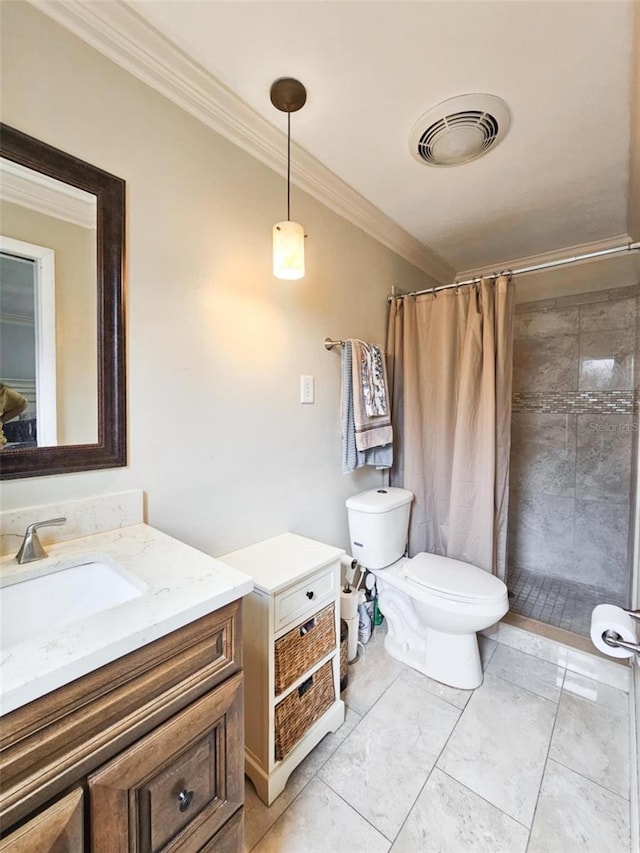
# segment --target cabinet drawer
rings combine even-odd
[[[1,853],[54,853],[61,851],[68,853],[82,853],[84,841],[83,822],[83,791],[78,788],[39,814],[20,828],[0,841],[0,849]]]
[[[170,852],[194,853],[204,846],[242,804],[243,792],[242,676],[237,675],[164,724],[90,777],[92,851],[96,853],[129,853],[132,849],[142,853]]]
[[[281,701],[275,708],[275,760],[282,760],[311,727],[335,701],[335,693],[333,669],[333,660],[329,660],[304,682]]]
[[[300,624],[276,641],[274,650],[275,664],[274,692],[276,697],[324,657],[336,648],[335,615],[335,607],[333,603],[311,616],[306,622]]]
[[[318,606],[337,592],[337,567],[333,566],[320,573],[312,576],[308,579],[284,590],[276,595],[274,605],[275,633],[293,621],[304,618],[307,614],[311,615],[317,611]]]

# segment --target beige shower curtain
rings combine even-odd
[[[475,564],[505,579],[512,374],[512,353],[514,289],[506,275],[494,281],[486,279],[475,285],[391,301],[387,348],[396,441],[392,483],[410,489],[415,495],[410,525],[409,554],[425,551],[444,555]]]

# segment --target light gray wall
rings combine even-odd
[[[362,489],[381,484],[384,475],[373,470],[345,477],[340,473],[339,353],[324,350],[324,337],[356,337],[384,343],[387,295],[392,284],[406,291],[432,284],[422,273],[300,191],[292,188],[292,209],[307,231],[307,276],[300,282],[277,281],[271,274],[271,228],[283,216],[284,180],[23,2],[3,4],[2,53],[2,109],[5,122],[127,180],[127,324],[129,468],[6,482],[2,489],[3,505],[12,508],[139,487],[146,491],[148,522],[215,555],[287,530],[341,546],[348,542],[344,498]],[[316,376],[316,405],[298,403],[300,374]]]

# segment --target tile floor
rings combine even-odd
[[[283,794],[268,808],[260,801],[247,778],[245,806],[245,850],[260,853],[385,853],[432,853],[548,853],[628,853],[630,847],[628,694],[484,637],[480,639],[486,680],[476,691],[457,690],[438,684],[389,657],[384,650],[384,631],[377,628],[364,657],[349,668],[349,684],[343,696],[347,706],[346,722],[337,732],[326,737],[291,776]]]
[[[593,608],[604,601],[624,607],[626,604],[623,596],[618,597],[599,588],[551,576],[531,572],[513,565],[508,572],[508,583],[511,612],[564,629],[585,637],[589,637],[591,616]]]

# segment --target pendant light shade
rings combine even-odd
[[[306,101],[306,90],[302,83],[293,78],[280,78],[271,85],[270,96],[272,104],[279,110],[287,113],[287,219],[275,224],[273,228],[273,275],[279,279],[292,280],[303,278],[305,273],[304,252],[304,229],[302,225],[290,220],[290,168],[291,162],[290,149],[291,135],[290,131],[291,113],[300,110]]]
[[[304,259],[304,229],[301,224],[288,220],[274,224],[273,231],[273,273],[275,277],[287,280],[296,280],[304,277],[305,270]]]

